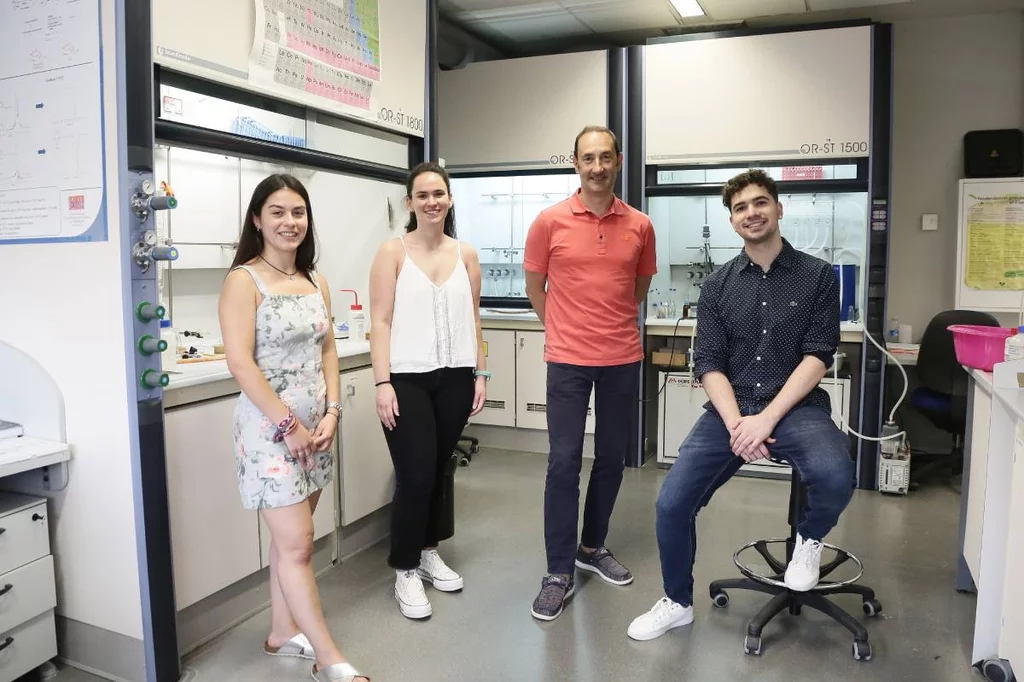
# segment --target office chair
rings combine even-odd
[[[959,324],[985,326],[999,326],[998,321],[989,313],[970,310],[949,310],[938,313],[931,319],[921,340],[916,370],[921,386],[911,393],[910,403],[937,428],[951,434],[953,442],[951,452],[943,454],[912,453],[911,481],[918,482],[935,473],[946,472],[957,474],[962,470],[969,376],[956,357],[952,332],[947,329],[950,325]]]
[[[455,449],[459,456],[458,462],[459,466],[468,466],[472,459],[473,455],[477,454],[479,450],[479,442],[477,438],[471,436],[461,435],[455,447]],[[469,444],[466,446],[461,445],[464,442]]]
[[[790,533],[788,538],[766,539],[757,540],[741,547],[734,555],[733,562],[745,577],[741,578],[716,580],[710,583],[710,596],[715,607],[724,608],[729,602],[728,589],[750,590],[772,595],[772,599],[748,622],[743,651],[751,655],[760,655],[762,651],[762,631],[771,620],[785,609],[793,616],[800,615],[803,606],[815,609],[839,622],[854,635],[853,659],[869,661],[872,654],[867,631],[862,624],[845,611],[826,598],[832,594],[853,594],[862,596],[864,614],[871,617],[881,614],[882,606],[872,589],[855,583],[863,573],[863,564],[853,555],[828,543],[823,543],[825,548],[835,552],[835,558],[821,565],[819,583],[808,592],[795,592],[786,587],[784,580],[785,571],[792,557],[797,535],[797,527],[806,503],[806,489],[794,466],[792,470],[788,518]],[[742,562],[741,554],[752,547],[769,565],[770,575],[762,575]],[[848,561],[852,561],[859,569],[853,578],[841,581],[826,581],[827,576]],[[768,544],[785,544],[785,561],[777,559],[768,548]],[[785,463],[778,459],[772,458],[774,462]]]

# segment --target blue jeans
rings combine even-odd
[[[549,457],[545,487],[544,510],[545,538],[548,572],[552,574],[574,574],[578,537],[585,547],[603,547],[608,531],[610,518],[621,484],[634,416],[637,412],[640,362],[611,366],[582,366],[558,363],[547,363],[547,420],[549,439]],[[585,502],[582,536],[578,536],[579,493],[585,422],[592,388],[594,393],[595,423],[595,454]]]
[[[680,447],[678,457],[662,485],[656,505],[656,527],[665,593],[672,600],[683,605],[693,604],[693,568],[696,551],[696,518],[700,509],[708,504],[712,496],[743,464],[743,460],[731,451],[729,431],[713,408],[702,415]],[[833,528],[852,497],[854,486],[854,467],[849,451],[848,437],[835,424],[828,413],[819,407],[806,405],[796,407],[778,423],[772,435],[778,441],[768,448],[772,456],[787,461],[797,470],[807,490],[807,504],[798,526],[798,531],[804,539],[820,540]]]

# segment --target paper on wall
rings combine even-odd
[[[1012,193],[992,196],[968,195],[972,202],[967,211],[965,285],[981,290],[1024,290],[1024,196]]]
[[[106,233],[84,236],[100,216],[103,197],[103,143],[98,0],[51,0],[44,2],[9,0],[0,3],[0,240],[45,241],[81,238],[101,239]]]
[[[379,10],[377,0],[349,0],[343,4],[327,0],[254,0],[256,16],[253,46],[250,53],[249,78],[253,81],[295,91],[324,100],[324,107],[330,109],[339,104],[369,111],[374,83],[380,80],[381,72],[379,29]]]

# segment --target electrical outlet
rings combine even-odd
[[[938,220],[939,216],[936,214],[922,214],[922,231],[938,231]]]

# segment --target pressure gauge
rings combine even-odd
[[[148,230],[143,233],[142,238],[142,242],[149,246],[155,246],[157,242],[157,236],[155,230]]]
[[[147,179],[142,182],[141,190],[144,194],[148,196],[154,194],[155,190],[152,181]]]

